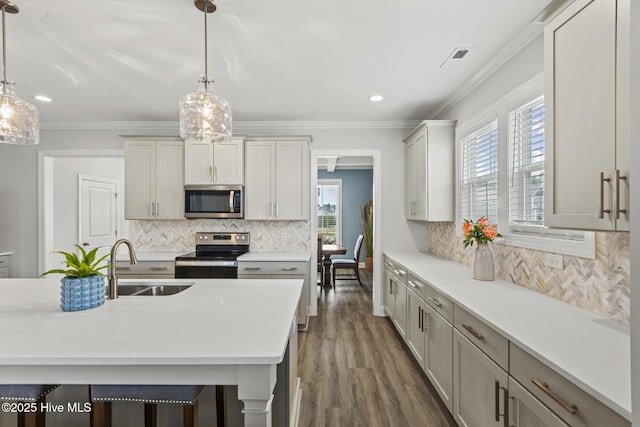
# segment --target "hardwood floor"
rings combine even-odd
[[[336,289],[323,290],[318,299],[318,316],[311,318],[308,330],[299,334],[299,373],[302,383],[302,401],[299,426],[349,426],[447,427],[455,425],[418,365],[414,361],[387,317],[376,317],[372,315],[371,285],[371,273],[361,270],[365,285],[361,288],[355,280],[337,280]]]

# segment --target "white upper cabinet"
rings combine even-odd
[[[245,144],[245,218],[256,220],[309,220],[309,206],[310,202],[309,185],[309,137],[297,137],[285,138],[277,137],[272,139],[252,138],[247,140]]]
[[[220,143],[212,143],[194,140],[190,140],[185,143],[185,185],[202,184],[229,185],[244,185],[244,137],[234,137],[232,141]]]
[[[430,120],[423,122],[405,138],[405,215],[407,219],[426,221],[453,221],[455,217],[454,203],[455,193],[455,167],[454,154],[455,150],[454,137],[455,121],[435,120]]]
[[[546,172],[545,225],[555,227],[600,230],[628,230],[629,188],[629,0],[577,0],[545,25],[545,38]]]
[[[125,154],[125,219],[184,219],[184,144],[182,139],[176,138],[146,138],[128,138],[124,140]]]

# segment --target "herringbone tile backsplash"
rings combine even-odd
[[[189,252],[195,250],[195,242],[194,238],[196,232],[251,232],[250,250],[254,252],[277,252],[308,253],[310,249],[310,223],[306,221],[256,221],[225,219],[217,220],[203,219],[201,220],[168,220],[146,221],[133,221],[134,238],[136,248],[141,251],[180,251]]]
[[[630,274],[629,233],[599,232],[596,235],[596,259],[588,259],[564,255],[564,269],[556,269],[545,266],[544,259],[546,252],[498,244],[491,244],[494,256],[496,277],[543,293],[607,317],[627,323],[630,321]],[[456,228],[454,222],[437,223],[428,223],[428,250],[432,254],[470,266],[473,249],[463,247],[462,239],[456,235]]]

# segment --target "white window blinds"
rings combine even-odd
[[[483,216],[487,217],[493,222],[498,222],[498,132],[497,123],[495,121],[463,138],[461,142],[460,153],[460,180],[459,187],[460,201],[459,206],[461,218],[475,220]]]
[[[341,229],[341,217],[340,219],[341,209],[340,203],[341,197],[341,185],[334,183],[330,180],[320,180],[317,189],[318,196],[317,203],[318,225],[318,233],[323,235],[323,243],[328,244],[333,244],[340,243]]]
[[[544,222],[544,174],[545,136],[544,132],[545,116],[544,98],[540,97],[509,113],[509,217],[511,225],[527,225],[542,226]]]

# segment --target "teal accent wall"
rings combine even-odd
[[[318,179],[342,179],[342,237],[341,244],[347,248],[347,254],[343,256],[336,255],[331,258],[353,258],[356,239],[361,232],[361,227],[359,219],[359,207],[367,203],[373,198],[373,170],[357,169],[359,170],[337,170],[331,174],[322,169],[318,171]],[[361,261],[364,260],[365,252],[364,247],[361,252]]]

